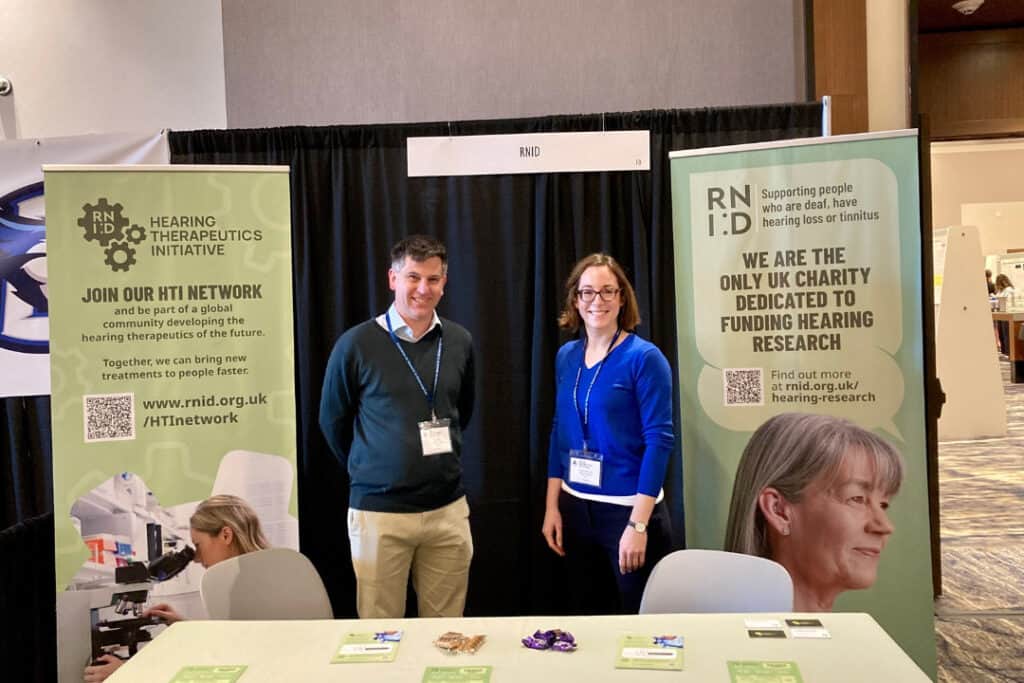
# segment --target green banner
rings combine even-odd
[[[47,199],[56,571],[61,647],[77,652],[60,671],[63,680],[73,673],[83,642],[90,643],[89,617],[64,611],[99,610],[100,619],[121,618],[102,611],[116,592],[115,570],[133,562],[147,562],[191,543],[188,520],[197,503],[214,494],[234,494],[246,500],[258,514],[271,546],[298,547],[289,184],[288,167],[164,167],[44,167]],[[149,585],[144,605],[167,601],[186,617],[202,615],[197,591],[202,571],[196,563],[172,580]],[[88,602],[71,595],[94,590]]]
[[[896,529],[882,555],[877,580],[870,590],[842,594],[834,607],[836,611],[869,611],[927,673],[936,673],[932,610],[925,438],[918,141],[915,130],[895,133],[802,140],[673,153],[671,161],[687,539],[689,547],[722,548],[736,466],[751,433],[768,418],[789,411],[843,416],[889,440],[902,452],[907,472],[889,513]]]

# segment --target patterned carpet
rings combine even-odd
[[[941,539],[944,595],[935,602],[939,681],[946,683],[1024,681],[1024,384],[1009,384],[1009,363],[1002,362],[1009,428],[1007,438],[939,443]]]

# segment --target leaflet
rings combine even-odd
[[[395,660],[402,637],[402,630],[389,630],[377,632],[354,632],[346,633],[330,663],[372,663],[391,662]]]
[[[247,665],[197,665],[195,666],[186,666],[178,671],[169,683],[236,683],[247,669]]]
[[[492,666],[432,666],[426,668],[421,683],[490,683]]]
[[[657,636],[628,634],[622,637],[619,642],[619,652],[615,664],[615,668],[628,669],[683,670],[683,637],[676,635],[661,635]]]
[[[790,661],[729,661],[728,666],[731,683],[803,683],[797,664]]]

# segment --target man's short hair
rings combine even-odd
[[[432,237],[424,235],[411,235],[397,242],[392,248],[390,253],[392,269],[397,272],[403,267],[406,256],[417,262],[422,262],[435,257],[440,258],[442,265],[442,272],[447,273],[447,250],[443,243]]]

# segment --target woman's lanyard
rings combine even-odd
[[[389,315],[385,313],[385,318],[390,337],[398,349],[427,400],[430,408],[431,420],[435,421],[437,420],[434,408],[436,387],[437,389],[443,346],[443,332],[439,335],[435,366],[435,371],[433,385],[429,392],[393,330],[392,323]]]
[[[622,329],[618,326],[616,332],[612,338],[605,355],[599,363],[587,389],[584,402],[584,408],[581,413],[577,394],[586,358],[586,350],[588,341],[585,337],[582,355],[573,390],[573,402],[580,422],[583,439],[583,450],[588,451],[589,429],[589,403],[592,390],[603,366],[620,335]]]

